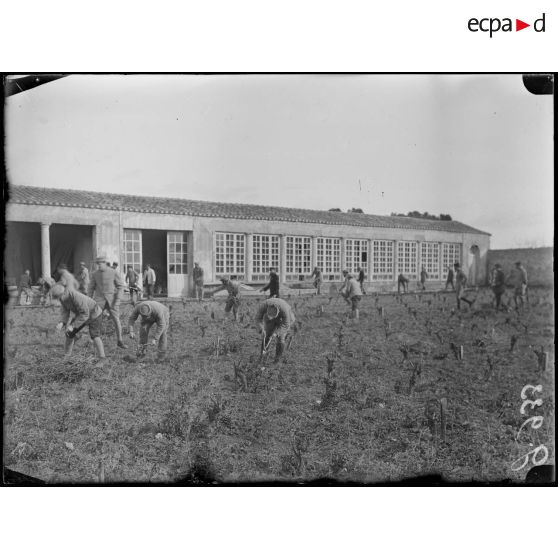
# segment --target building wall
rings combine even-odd
[[[15,221],[90,225],[94,226],[93,253],[105,253],[108,260],[121,262],[123,229],[145,229],[190,231],[189,270],[196,260],[206,272],[206,281],[214,283],[217,279],[214,269],[214,236],[216,232],[231,232],[249,235],[255,234],[295,235],[315,237],[329,237],[345,239],[355,239],[402,240],[424,242],[449,242],[462,244],[462,260],[464,271],[468,271],[469,259],[468,255],[473,245],[479,246],[478,277],[479,285],[487,281],[488,250],[490,237],[484,234],[454,233],[439,231],[420,231],[409,229],[369,228],[309,223],[197,217],[177,215],[157,214],[50,206],[35,206],[9,203],[6,220]],[[394,289],[394,281],[384,282],[374,282],[375,288],[382,290]],[[246,245],[247,269],[250,265],[248,241]],[[420,249],[418,266],[420,270]],[[343,247],[341,255],[343,267]],[[191,288],[191,273],[189,283]]]

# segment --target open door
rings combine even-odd
[[[188,292],[188,256],[187,232],[167,232],[167,262],[168,294],[169,297],[186,297]]]

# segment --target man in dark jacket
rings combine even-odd
[[[279,277],[276,272],[275,268],[270,268],[269,281],[264,287],[259,290],[263,292],[270,290],[269,298],[279,297]]]
[[[364,296],[366,293],[364,287],[364,282],[366,277],[365,274],[364,270],[360,267],[358,267],[358,282],[359,282],[362,293]]]
[[[451,266],[448,266],[447,271],[447,275],[445,287],[446,291],[448,288],[450,285],[452,290],[455,290],[454,277],[454,272]]]
[[[504,273],[500,264],[495,264],[492,276],[491,283],[492,289],[494,293],[495,297],[496,306],[496,310],[500,309],[502,295],[505,293],[506,287],[506,278]]]

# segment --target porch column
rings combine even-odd
[[[42,277],[46,279],[51,277],[51,270],[50,247],[50,242],[49,231],[50,223],[41,223],[41,265]]]
[[[247,282],[251,281],[253,270],[253,234],[246,234],[246,249],[245,254],[246,252],[245,271],[245,281]]]

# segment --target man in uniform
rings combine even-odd
[[[117,346],[121,348],[126,348],[122,338],[122,328],[119,316],[119,306],[125,284],[119,273],[107,265],[106,261],[106,257],[98,257],[96,261],[98,269],[92,273],[88,291],[88,295],[95,300],[100,307],[102,311],[107,310],[113,321],[115,326],[117,337]]]
[[[403,293],[407,293],[408,289],[409,279],[407,279],[401,272],[398,276],[397,280],[398,290],[398,294],[401,294],[401,289],[403,289]]]
[[[282,299],[278,298],[267,298],[259,308],[256,316],[256,320],[260,326],[264,336],[263,343],[263,350],[267,350],[273,336],[277,337],[276,346],[275,364],[279,361],[285,349],[286,339],[291,327],[295,321],[295,317],[288,303]]]
[[[130,296],[130,301],[133,306],[140,299],[141,287],[140,282],[141,284],[139,273],[134,270],[132,265],[129,265],[127,271],[126,275],[125,280],[128,284]]]
[[[420,276],[420,278],[421,290],[425,291],[426,290],[425,283],[428,278],[428,274],[426,270],[424,264],[421,269]]]
[[[454,279],[454,272],[451,266],[448,266],[447,271],[447,275],[445,287],[446,291],[448,288],[450,285],[452,290],[455,290]]]
[[[32,293],[30,271],[26,270],[20,277],[18,281],[18,285],[17,302],[19,305],[21,302],[21,296],[24,291],[26,299],[24,304],[28,305],[32,303],[31,302]]]
[[[78,282],[79,286],[78,291],[84,294],[88,293],[89,279],[89,272],[84,262],[80,262],[80,268],[76,278]]]
[[[204,292],[204,272],[197,262],[195,262],[193,270],[193,278],[195,291],[195,295],[198,301],[202,303]]]
[[[226,277],[222,277],[221,279],[222,286],[213,291],[212,295],[214,295],[218,292],[225,290],[228,292],[228,296],[227,301],[225,307],[225,312],[228,313],[232,310],[234,320],[237,321],[238,309],[240,305],[240,285],[238,281],[233,281]]]
[[[469,308],[475,302],[465,298],[465,289],[467,281],[467,278],[463,271],[460,268],[460,264],[455,262],[454,267],[455,271],[456,287],[456,292],[457,308],[460,309],[461,307],[461,300],[462,300],[469,304]]]
[[[167,349],[167,335],[169,324],[170,313],[168,308],[162,304],[156,301],[145,301],[137,303],[128,320],[129,334],[131,339],[135,339],[134,325],[138,317],[141,316],[140,334],[139,345],[137,352],[137,356],[144,356],[147,348],[149,331],[155,323],[157,326],[154,333],[153,344],[158,343],[158,359],[162,361],[165,357]]]
[[[500,264],[495,264],[491,279],[491,285],[495,298],[496,306],[496,310],[500,310],[502,296],[505,292],[506,288],[506,280],[505,275]]]
[[[358,280],[363,295],[367,294],[366,293],[364,288],[365,274],[364,269],[363,271],[362,267],[358,267]]]
[[[317,294],[320,295],[321,294],[322,274],[321,270],[317,267],[315,267],[311,276],[311,278],[314,278],[313,286],[317,289]]]
[[[527,293],[527,289],[528,285],[527,280],[527,274],[526,270],[519,261],[515,263],[515,269],[513,274],[514,290],[514,300],[516,311],[520,305],[522,310],[523,308]]]
[[[263,292],[269,290],[270,294],[269,293],[269,298],[279,297],[279,277],[276,272],[275,268],[270,268],[269,277],[269,282],[264,287],[260,289]]]
[[[347,303],[351,305],[351,317],[357,322],[359,318],[359,313],[358,306],[362,297],[362,292],[358,282],[347,270],[343,270],[343,275],[345,279],[344,285],[340,290]]]
[[[69,358],[72,353],[75,340],[76,330],[85,324],[89,327],[89,333],[99,357],[101,366],[105,358],[104,348],[101,337],[102,310],[94,300],[80,292],[57,283],[51,288],[51,298],[60,300],[61,306],[61,320],[58,324],[56,329],[60,331],[65,328],[66,337],[65,342],[65,359]],[[74,314],[74,318],[70,319],[71,312]]]

